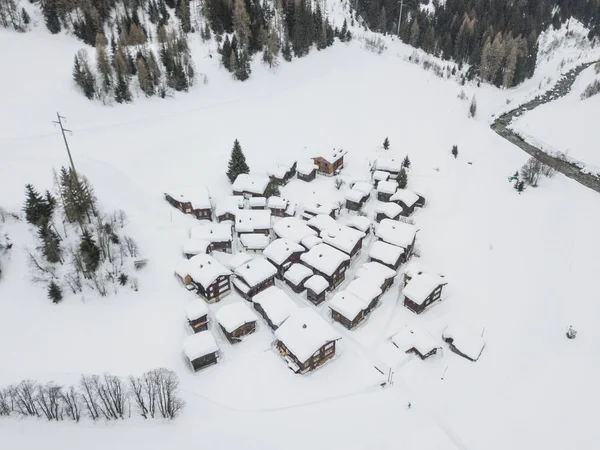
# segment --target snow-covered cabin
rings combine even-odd
[[[307,291],[307,299],[316,306],[320,304],[325,300],[326,292],[329,288],[329,282],[325,278],[320,275],[313,275],[304,282],[304,287]]]
[[[235,230],[239,237],[242,233],[261,233],[269,236],[271,228],[271,214],[270,210],[241,210],[236,214],[235,223]]]
[[[386,181],[390,178],[390,174],[391,173],[380,170],[374,170],[372,176],[373,181],[377,183],[377,182],[382,181]]]
[[[376,307],[383,292],[380,286],[380,280],[376,278],[372,278],[369,276],[361,277],[356,278],[349,283],[345,290],[364,301],[367,311],[369,311]]]
[[[377,186],[377,194],[378,192],[377,198],[379,201],[388,202],[392,196],[396,191],[398,186],[395,181],[380,181]]]
[[[183,343],[183,351],[193,370],[198,371],[206,367],[218,363],[218,355],[219,349],[215,339],[210,331],[203,331],[186,338]]]
[[[403,208],[396,203],[388,202],[378,202],[375,208],[375,221],[379,223],[384,219],[390,219],[395,220],[399,219],[403,212]]]
[[[429,273],[422,273],[413,277],[405,286],[403,290],[404,300],[404,305],[409,309],[418,315],[435,302],[441,300],[442,289],[447,283],[443,277]]]
[[[324,277],[328,282],[331,289],[335,289],[345,278],[345,274],[350,262],[350,256],[339,250],[331,246],[324,243],[315,246],[305,253],[301,254],[300,258],[303,263],[312,268],[315,273]]]
[[[429,333],[413,328],[406,327],[406,328],[394,334],[391,338],[392,343],[403,352],[415,354],[423,360],[437,353],[439,346],[435,339]]]
[[[313,217],[317,215],[322,214],[328,215],[335,219],[338,208],[336,205],[330,204],[323,204],[316,202],[311,202],[304,204],[304,210],[301,217],[305,220],[309,220]]]
[[[283,279],[284,274],[292,265],[300,260],[300,254],[304,252],[305,248],[301,245],[293,241],[279,238],[269,244],[267,248],[264,249],[263,254],[277,269],[277,276],[279,279]]]
[[[272,181],[279,185],[283,185],[287,184],[292,177],[296,174],[297,162],[294,160],[284,163],[279,163],[272,167],[267,173]]]
[[[288,202],[280,197],[274,196],[268,197],[267,207],[271,212],[273,216],[286,217],[286,210],[288,207]]]
[[[405,260],[405,250],[401,247],[382,241],[375,241],[369,250],[369,260],[380,263],[395,271],[396,271]]]
[[[305,249],[309,250],[316,245],[322,243],[322,239],[320,237],[316,236],[308,236],[301,240],[302,245]]]
[[[373,189],[373,185],[370,182],[366,181],[357,181],[352,184],[351,188],[358,191],[363,193],[365,196],[365,201],[369,198]]]
[[[291,266],[284,274],[284,278],[287,284],[291,287],[294,292],[299,293],[304,290],[304,282],[313,275],[313,271],[305,265],[298,263]]]
[[[261,233],[244,233],[240,235],[240,242],[243,247],[245,252],[250,253],[258,254],[263,252],[269,245],[271,241],[269,236]]]
[[[229,196],[218,202],[215,210],[215,214],[218,222],[229,221],[234,221],[237,213],[240,209],[244,207],[244,200],[245,200],[243,196]]]
[[[255,258],[243,264],[235,269],[234,273],[236,277],[233,281],[233,284],[236,289],[245,299],[250,301],[252,297],[270,286],[274,285],[274,280],[278,270],[268,261],[262,258]]]
[[[248,201],[248,202],[250,209],[255,210],[262,210],[266,208],[267,203],[267,199],[264,197],[251,197]]]
[[[434,272],[425,267],[421,262],[417,261],[413,261],[409,263],[404,267],[404,275],[403,279],[405,284],[409,282],[414,276],[420,275],[424,273],[434,273],[440,277],[445,278],[444,274]]]
[[[232,186],[233,195],[242,195],[248,197],[265,197],[267,190],[270,181],[268,177],[257,176],[246,174],[239,174],[236,178]]]
[[[232,238],[232,232],[231,225],[227,223],[217,223],[209,222],[198,225],[192,228],[190,232],[190,241],[192,242],[205,241],[210,243],[210,245],[207,252],[218,251],[231,252]]]
[[[231,287],[230,283],[231,271],[210,255],[199,254],[188,260],[184,260],[176,266],[175,272],[178,278],[186,285],[192,285],[196,289],[197,293],[203,297],[210,303],[218,301],[230,293]]]
[[[351,189],[345,193],[345,206],[347,210],[354,211],[359,211],[362,207],[366,201],[368,197],[362,192],[355,189]]]
[[[408,216],[414,212],[414,209],[419,201],[419,196],[415,193],[409,190],[405,189],[399,189],[391,196],[390,201],[395,203],[402,207],[402,216]]]
[[[394,157],[389,155],[385,155],[378,158],[375,162],[375,166],[376,171],[380,171],[387,172],[390,178],[397,178],[399,173],[402,168],[402,163],[403,159]]]
[[[398,272],[376,261],[372,261],[363,264],[355,273],[355,278],[365,277],[369,277],[374,280],[378,280],[380,288],[384,293],[393,283],[393,281]]]
[[[224,306],[217,311],[215,315],[216,320],[228,341],[232,344],[240,342],[242,337],[252,333],[256,330],[257,314],[250,308],[246,302],[239,301]]]
[[[329,176],[336,174],[343,168],[344,162],[344,157],[347,153],[347,151],[342,149],[333,149],[332,151],[323,153],[319,155],[312,158],[314,164],[317,165],[319,173]]]
[[[306,182],[309,182],[315,179],[318,166],[311,160],[309,161],[303,161],[298,163],[297,168],[297,178]]]
[[[209,312],[208,307],[204,301],[200,299],[196,299],[188,303],[185,309],[188,323],[191,329],[196,333],[203,331],[208,329],[208,314]]]
[[[253,297],[252,301],[255,309],[265,320],[271,329],[275,330],[288,318],[291,312],[298,307],[293,300],[283,291],[277,287],[272,286]]]
[[[366,234],[369,234],[371,230],[371,221],[367,216],[352,216],[346,224],[348,227],[356,229]]]
[[[368,313],[368,308],[363,300],[345,290],[335,294],[328,305],[331,311],[331,315],[334,320],[340,323],[349,329],[353,328],[360,323],[361,323]]]
[[[320,233],[324,230],[329,228],[333,228],[337,226],[337,222],[330,215],[324,214],[317,214],[307,221],[307,225],[318,233]]]
[[[453,324],[446,327],[442,334],[442,339],[449,344],[451,351],[469,360],[474,362],[478,360],[485,346],[485,341],[483,337],[483,328],[476,327],[472,325],[465,326],[463,325]]]
[[[182,250],[185,257],[189,259],[196,255],[201,254],[207,254],[212,250],[211,243],[207,241],[198,239],[194,239],[190,238],[184,244]]]
[[[416,226],[402,222],[389,219],[383,219],[376,227],[375,234],[380,240],[404,248],[406,257],[408,259],[412,253],[415,244],[416,234],[419,230]]]
[[[306,373],[319,367],[335,356],[336,346],[336,341],[342,338],[313,308],[298,308],[293,310],[287,320],[275,331],[276,345],[280,354],[286,361],[289,367],[296,373]]]
[[[305,221],[295,217],[287,217],[276,222],[273,227],[274,233],[280,238],[299,243],[305,238],[309,236],[316,236],[317,232],[309,227],[308,226]]]
[[[188,187],[184,187],[168,193],[164,193],[165,199],[173,206],[185,213],[194,215],[197,219],[212,220],[212,209],[211,198],[208,189],[204,186],[192,186]]]
[[[353,257],[358,254],[362,247],[362,243],[365,236],[365,233],[350,227],[337,225],[339,226],[328,228],[321,232],[321,237],[324,243],[329,245],[345,253],[351,257]]]
[[[245,264],[254,259],[254,256],[244,253],[238,253],[230,258],[229,260],[226,264],[229,269],[233,271],[244,264]]]

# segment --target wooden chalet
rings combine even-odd
[[[405,254],[405,250],[401,247],[390,244],[383,241],[375,241],[369,250],[369,261],[377,262],[395,271],[398,270],[399,266],[406,260]]]
[[[286,211],[288,207],[288,202],[280,197],[274,196],[268,197],[267,206],[273,216],[282,217],[287,217]]]
[[[217,204],[215,212],[216,217],[218,222],[229,221],[234,222],[237,213],[244,205],[244,196],[229,196],[227,197]]]
[[[377,185],[377,200],[385,202],[389,202],[391,198],[396,191],[398,186],[395,181],[380,181]]]
[[[366,235],[370,234],[371,230],[371,221],[368,217],[360,215],[355,215],[357,216],[352,216],[346,225],[351,228],[357,229],[362,232]]]
[[[193,244],[197,245],[207,241],[209,244],[205,253],[209,253],[213,251],[218,251],[231,253],[232,243],[232,232],[231,225],[227,223],[216,223],[210,222],[197,225],[190,230],[190,240],[189,245]]]
[[[284,277],[285,281],[292,289],[296,293],[301,293],[304,289],[304,282],[308,279],[313,276],[313,271],[305,265],[298,263],[294,264],[285,272]]]
[[[297,165],[296,161],[292,161],[292,162],[284,164],[280,163],[276,165],[267,172],[271,182],[277,185],[282,186],[288,183],[293,177],[296,173]]]
[[[328,228],[321,232],[321,238],[325,244],[327,244],[343,252],[352,258],[358,254],[362,248],[362,243],[365,236],[365,233],[346,226],[339,226],[339,225],[334,228]]]
[[[275,330],[290,316],[291,312],[297,308],[295,302],[283,291],[277,287],[272,286],[253,297],[252,301],[255,309],[263,318],[271,329]]]
[[[287,217],[289,218],[284,218],[276,222],[273,226],[273,230],[276,236],[293,242],[300,243],[306,238],[310,236],[316,236],[317,232],[309,227],[306,222],[296,217]]]
[[[224,306],[215,313],[215,318],[220,328],[229,342],[233,344],[240,342],[244,336],[251,334],[256,330],[257,316],[255,313],[245,302],[240,301],[238,302],[229,304]]]
[[[304,252],[305,248],[301,245],[295,242],[285,239],[280,238],[273,241],[264,249],[263,254],[277,270],[277,278],[282,279],[284,278],[284,273],[294,264],[300,260],[300,254]]]
[[[368,308],[362,300],[348,292],[344,290],[345,291],[338,292],[329,303],[332,319],[341,324],[348,329],[352,329],[363,321],[369,312]]]
[[[321,366],[334,357],[336,349],[336,341],[342,338],[313,308],[298,308],[293,310],[288,318],[275,332],[276,346],[281,356],[287,363],[288,367],[296,373],[304,374]]]
[[[358,190],[352,189],[346,193],[345,198],[345,206],[347,210],[354,211],[359,211],[363,206],[367,198],[364,193]]]
[[[329,228],[333,228],[338,226],[338,225],[334,218],[327,214],[317,214],[311,218],[307,221],[307,225],[312,229],[319,233]]]
[[[269,246],[271,241],[269,236],[262,233],[244,233],[240,235],[240,242],[245,252],[249,253],[258,254],[262,254],[265,249]]]
[[[241,210],[237,212],[235,220],[235,231],[238,236],[245,233],[250,233],[257,234],[261,233],[267,236],[270,234],[271,228],[271,214],[270,210]]]
[[[436,354],[439,348],[438,344],[430,334],[416,329],[408,327],[390,337],[392,342],[398,349],[409,354],[413,354],[424,360]]]
[[[394,279],[397,274],[396,271],[378,262],[372,261],[363,264],[355,273],[355,278],[368,277],[374,280],[378,280],[380,289],[385,292],[392,286]]]
[[[304,210],[302,214],[302,218],[307,221],[316,216],[323,214],[328,215],[335,219],[336,215],[339,211],[337,205],[327,204],[322,204],[314,202],[304,204]]]
[[[307,162],[302,162],[297,165],[297,178],[306,182],[309,182],[315,179],[318,167],[312,160]]]
[[[304,282],[304,287],[307,291],[307,299],[316,306],[320,304],[325,301],[326,292],[329,288],[329,284],[327,280],[320,275],[313,275]]]
[[[316,245],[320,244],[323,242],[321,238],[317,236],[308,236],[301,240],[301,242],[302,246],[307,250],[309,250]]]
[[[419,196],[415,193],[411,191],[404,189],[398,189],[394,195],[389,200],[402,207],[402,216],[408,216],[414,212],[415,207],[417,207],[417,202],[419,202]]]
[[[190,289],[196,290],[199,295],[205,298],[206,301],[210,303],[217,302],[230,293],[231,289],[230,279],[232,272],[211,256],[201,254],[195,256],[188,260],[184,260],[176,266],[175,274],[180,281]]]
[[[406,223],[389,219],[383,219],[376,227],[375,234],[379,239],[390,244],[404,248],[405,250],[406,260],[410,257],[414,248],[416,239],[416,235],[419,230],[416,226]]]
[[[203,240],[190,238],[184,243],[183,248],[183,253],[186,258],[190,259],[194,256],[201,254],[207,254],[212,250],[210,242]]]
[[[388,202],[380,202],[376,205],[375,212],[375,221],[378,223],[385,219],[398,220],[402,214],[403,208],[396,203]]]
[[[277,269],[268,260],[261,258],[256,258],[247,262],[236,268],[234,272],[235,276],[233,284],[236,289],[246,300],[251,301],[252,297],[269,287],[275,284],[275,277],[277,273]]]
[[[312,247],[308,252],[301,254],[300,258],[302,262],[313,270],[315,274],[320,275],[327,280],[330,289],[335,289],[338,285],[344,281],[346,272],[350,263],[350,256],[339,250],[331,246],[324,243]]]
[[[436,275],[425,273],[413,277],[405,286],[403,290],[404,300],[404,305],[409,309],[417,314],[421,313],[429,306],[436,302],[441,300],[441,295],[443,287],[447,284],[444,279]]]
[[[188,304],[186,308],[186,315],[188,323],[193,332],[197,333],[208,329],[208,315],[209,311],[207,306],[205,302],[200,299],[196,299]]]
[[[194,187],[188,187],[180,189],[180,190],[164,194],[166,200],[172,205],[184,213],[194,215],[197,219],[212,220],[212,207],[210,195],[208,189],[204,186],[196,186]]]
[[[270,181],[268,177],[253,176],[248,174],[239,174],[237,177],[232,186],[233,196],[240,195],[247,197],[265,197]]]
[[[386,181],[390,178],[390,173],[385,171],[377,170],[372,170],[372,178],[375,183],[376,183],[380,181]],[[373,169],[375,168],[374,166]]]
[[[332,176],[340,172],[343,167],[344,163],[344,157],[348,151],[341,149],[333,149],[332,151],[312,158],[313,162],[318,167],[317,169],[318,173],[329,176]]]
[[[376,171],[389,173],[388,178],[396,179],[399,173],[402,168],[403,159],[394,157],[392,156],[386,155],[380,157],[376,160],[374,164],[374,168]]]
[[[218,362],[218,356],[219,350],[216,341],[210,331],[202,331],[186,338],[183,343],[183,347],[184,353],[191,367],[195,372]]]
[[[266,207],[267,203],[267,199],[264,197],[251,197],[248,201],[248,202],[250,209],[255,210],[264,210]]]
[[[483,337],[483,329],[472,325],[466,326],[449,325],[442,334],[442,338],[447,344],[448,342],[451,351],[469,360],[474,362],[478,360],[485,346],[485,341]]]

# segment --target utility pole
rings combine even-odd
[[[401,0],[400,3],[400,8],[398,22],[397,31],[397,35],[400,36],[400,27],[402,14],[403,4],[404,0]]]
[[[68,155],[70,162],[71,167],[76,177],[76,171],[68,144],[68,142],[65,133],[66,132],[72,133],[72,131],[64,128],[63,126],[62,119],[66,119],[66,118],[62,116],[57,112],[57,116],[58,120],[52,122],[59,125],[61,129],[62,134]]]

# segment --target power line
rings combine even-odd
[[[54,124],[58,124],[60,126],[65,145],[73,172],[76,177],[76,171],[68,143],[65,133],[66,132],[72,133],[72,131],[63,127],[62,119],[66,121],[66,117],[61,116],[57,111],[57,116],[58,120],[57,121],[53,121]]]

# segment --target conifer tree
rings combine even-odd
[[[525,186],[524,181],[519,181],[517,180],[515,184],[515,188],[518,192],[520,194],[525,188]]]
[[[118,278],[119,283],[121,286],[125,286],[126,285],[128,280],[128,276],[124,273],[121,273]]]
[[[115,101],[118,103],[126,103],[131,102],[132,98],[131,93],[129,89],[129,84],[125,75],[117,74],[117,82],[115,88]]]
[[[341,31],[340,30],[340,35],[339,37],[342,42],[346,42],[347,38],[348,29],[347,26],[347,22],[345,18],[344,20]]]
[[[243,81],[247,80],[250,76],[251,72],[250,61],[250,57],[247,51],[242,48],[237,54],[237,61],[234,74],[236,79]]]
[[[95,78],[89,66],[86,51],[82,49],[83,50],[78,51],[74,58],[73,79],[88,99],[92,99],[94,96],[96,91],[95,82]]]
[[[57,6],[55,2],[47,2],[42,3],[42,9],[46,25],[48,29],[52,34],[58,34],[61,30],[61,25],[58,14],[57,10]]]
[[[178,0],[176,11],[176,14],[179,18],[181,22],[181,26],[184,33],[189,33],[191,30],[191,24],[190,15],[189,0]]]
[[[282,56],[285,61],[290,62],[292,59],[292,51],[291,46],[289,40],[290,39],[286,36],[283,47],[282,48]]]
[[[231,64],[230,66],[231,58],[231,51],[232,53],[231,43],[229,39],[229,36],[226,36],[221,49],[222,63],[225,68],[229,71],[231,71]]]
[[[398,187],[401,189],[405,189],[407,185],[408,178],[407,175],[405,168],[401,168],[397,180]]]
[[[44,200],[31,184],[27,184],[25,187],[26,191],[26,197],[23,209],[25,213],[25,217],[27,222],[34,225],[40,225],[43,223],[44,209]]]
[[[411,163],[409,158],[407,154],[403,160],[402,167],[406,168],[410,168]]]
[[[91,234],[88,230],[84,230],[79,247],[82,260],[86,271],[92,273],[96,271],[99,265],[101,253],[99,248],[96,243]]]
[[[451,152],[455,159],[457,158],[458,154],[458,147],[457,145],[453,145]]]
[[[22,7],[21,13],[21,17],[24,24],[26,27],[30,22],[30,17],[26,10],[23,8]]]
[[[45,224],[39,227],[38,236],[42,244],[42,253],[49,263],[62,263],[62,260],[60,244],[60,238],[53,228],[46,224]]]
[[[235,33],[238,38],[240,47],[242,51],[248,51],[251,33],[250,26],[250,19],[246,7],[246,2],[243,0],[235,0],[234,4],[233,19],[233,25]]]
[[[477,110],[477,105],[476,101],[475,96],[473,96],[469,109],[469,116],[470,118],[474,118],[476,116]]]
[[[233,183],[237,177],[239,175],[243,173],[246,174],[250,171],[248,166],[240,144],[237,138],[234,142],[233,148],[231,154],[230,160],[228,164],[227,176],[231,183]]]
[[[47,292],[48,296],[53,302],[54,303],[58,303],[63,299],[62,290],[58,284],[53,280],[51,280],[48,286],[48,290]]]
[[[386,137],[383,143],[383,147],[386,151],[387,149],[388,151],[390,144],[388,137]]]

